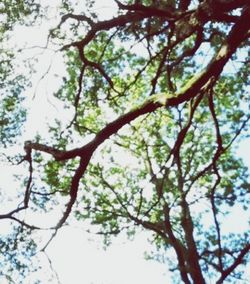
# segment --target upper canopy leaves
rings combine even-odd
[[[62,215],[52,228],[55,232],[69,221],[71,211],[78,220],[90,220],[99,233],[104,234],[108,243],[111,237],[126,229],[129,236],[135,234],[135,225],[153,232],[153,241],[158,249],[173,248],[176,256],[175,262],[171,264],[171,269],[178,272],[182,283],[203,283],[210,278],[218,284],[231,277],[240,277],[239,265],[243,263],[250,248],[245,232],[238,235],[225,229],[223,222],[230,214],[231,206],[245,209],[249,206],[246,196],[249,191],[248,173],[241,160],[235,156],[233,145],[246,131],[250,117],[247,111],[248,71],[247,62],[250,10],[249,1],[222,0],[182,1],[115,1],[118,10],[107,20],[94,13],[95,1],[87,1],[85,8],[75,1],[61,1],[61,21],[49,34],[49,45],[56,44],[64,55],[65,72],[57,74],[62,77],[61,86],[54,95],[63,102],[64,111],[70,110],[71,119],[65,128],[65,121],[56,120],[49,125],[49,135],[25,142],[25,153],[21,162],[29,164],[28,177],[23,186],[23,202],[18,208],[0,215],[1,219],[13,219],[23,228],[38,229],[35,224],[30,224],[22,219],[21,211],[31,212],[36,209],[53,210],[52,204],[56,205],[67,198],[67,202]],[[3,98],[3,117],[0,121],[0,128],[9,124],[8,112],[16,109],[22,88],[16,88],[17,96]],[[21,10],[16,14],[15,19],[19,21]],[[18,126],[13,124],[12,129],[17,133]],[[11,135],[11,131],[8,127],[4,133]],[[11,9],[4,12],[9,17]],[[31,15],[37,12],[30,10]]]

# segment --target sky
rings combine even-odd
[[[43,267],[42,271],[31,274],[24,284],[32,284],[38,277],[44,283],[58,284],[58,278],[61,284],[115,284],[140,283],[149,284],[153,283],[164,284],[169,282],[166,265],[152,260],[145,260],[144,253],[151,248],[146,239],[146,235],[142,234],[136,237],[134,241],[128,241],[125,236],[118,237],[111,246],[104,251],[101,238],[86,232],[88,228],[82,229],[79,225],[62,228],[46,250],[58,277],[50,278],[51,272],[51,268],[47,257],[41,252],[39,256]],[[28,124],[25,131],[20,139],[19,144],[11,148],[10,152],[19,151],[24,141],[33,139],[38,129],[41,136],[46,135],[46,122],[55,116],[65,121],[66,124],[71,119],[72,115],[70,112],[66,114],[60,112],[60,102],[51,95],[58,87],[60,83],[54,76],[59,70],[63,70],[61,54],[37,48],[29,48],[33,46],[44,46],[46,41],[47,32],[50,26],[55,26],[59,20],[52,17],[50,23],[44,23],[42,27],[26,28],[22,27],[16,28],[11,44],[26,47],[22,53],[23,58],[28,57],[33,53],[39,60],[36,64],[37,74],[33,77],[34,84],[33,88],[27,90],[26,96],[29,98],[26,104],[31,108],[28,117]],[[12,176],[13,172],[22,174],[26,169],[18,167],[9,167],[5,164],[1,164],[0,167],[1,176],[0,187],[6,194],[15,195],[15,189],[18,184],[14,182]],[[107,18],[113,13],[114,8],[109,5],[115,3],[111,0],[103,0],[101,4],[96,6],[96,11],[100,11],[102,19]],[[3,213],[12,208],[13,204],[10,197],[9,201],[2,206],[0,211]],[[46,223],[49,218],[44,219],[43,216],[34,216],[40,219],[41,223]],[[0,284],[8,284],[4,280],[0,278]],[[7,229],[7,227],[1,226],[1,230]],[[49,74],[43,75],[49,70]],[[47,234],[43,237],[47,240]],[[57,1],[53,1],[54,6]]]
[[[100,238],[92,234],[87,233],[87,228],[81,228],[81,224],[77,223],[69,227],[62,228],[47,249],[47,253],[62,284],[129,284],[133,284],[137,283],[150,284],[154,283],[161,284],[171,283],[166,264],[161,263],[151,260],[145,260],[144,253],[152,249],[147,240],[147,235],[142,233],[135,237],[134,241],[128,241],[123,235],[117,238],[110,247],[104,250]],[[46,135],[46,122],[56,116],[60,119],[65,119],[65,121],[69,121],[71,117],[71,113],[62,114],[59,110],[60,109],[59,102],[51,95],[61,82],[55,79],[53,74],[63,69],[60,54],[55,55],[53,51],[48,51],[44,52],[36,48],[36,53],[40,53],[38,62],[36,67],[40,70],[34,80],[39,83],[32,89],[30,89],[27,94],[30,98],[28,104],[32,104],[32,109],[29,114],[27,131],[23,134],[21,143],[26,140],[33,138],[38,128],[41,135]],[[46,39],[46,33],[48,29],[47,23],[43,28],[35,29],[31,30],[27,28],[16,31],[15,40],[19,45],[26,42],[30,45],[36,45],[43,46]],[[42,253],[40,256],[44,267],[43,271],[30,275],[27,283],[32,284],[34,280],[38,275],[45,283],[58,284],[56,277],[52,281],[46,274],[46,269],[49,275],[50,268],[48,260]],[[239,144],[238,154],[243,158],[246,164],[250,167],[250,158],[248,158],[250,140],[248,139]],[[99,10],[103,18],[109,17],[114,8],[111,6],[112,0],[97,1],[103,3],[95,9]],[[9,184],[11,179],[10,170],[4,165],[0,167],[1,173],[5,173],[1,179],[1,184]],[[47,71],[51,64],[51,60],[53,60],[49,74],[43,78],[42,75]],[[59,21],[52,19],[49,25],[55,25]],[[53,77],[53,84],[49,83]],[[31,50],[27,49],[27,55]],[[234,220],[236,226],[238,220]],[[42,81],[38,79],[42,77]],[[33,42],[30,42],[31,37]]]
[[[63,283],[73,283],[78,284],[82,283],[105,284],[129,284],[142,283],[146,284],[157,283],[161,284],[166,283],[171,283],[167,273],[166,265],[158,263],[155,261],[148,261],[144,259],[144,251],[150,248],[144,235],[137,236],[134,241],[125,240],[125,237],[118,237],[111,246],[107,250],[103,250],[101,240],[92,235],[83,232],[79,229],[61,230],[59,236],[49,248],[48,252]],[[60,258],[57,257],[61,250]]]

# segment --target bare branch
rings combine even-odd
[[[58,231],[59,228],[56,228],[51,236],[45,245],[41,250],[41,252],[45,252],[47,248],[52,241],[55,237],[57,235]]]
[[[218,284],[222,284],[227,277],[234,271],[236,267],[240,265],[244,260],[245,256],[249,253],[250,249],[250,244],[247,244],[241,251],[238,256],[235,260],[231,266],[230,266],[225,270],[223,272],[221,276],[217,282],[215,283]]]
[[[25,148],[26,154],[22,160],[21,162],[26,160],[29,164],[29,175],[25,189],[24,196],[22,203],[24,205],[20,206],[20,205],[15,209],[11,211],[8,213],[0,215],[0,219],[12,219],[20,223],[23,222],[12,216],[15,214],[19,212],[27,209],[29,203],[31,190],[32,184],[32,177],[33,171],[32,162],[31,151],[28,147],[27,149],[25,144],[24,150]],[[26,224],[26,228],[30,226]]]
[[[221,177],[217,168],[217,158],[215,157],[214,156],[212,168],[216,176],[216,180],[211,190],[211,194],[210,198],[211,202],[214,221],[217,234],[218,242],[218,253],[219,271],[221,272],[223,271],[222,250],[221,236],[220,227],[217,216],[217,210],[215,202],[215,191],[221,180]],[[220,132],[219,124],[216,115],[214,107],[212,90],[209,95],[209,108],[215,125],[217,142],[217,155],[219,159],[220,154],[223,150],[222,138]]]
[[[85,15],[78,15],[70,13],[66,14],[62,16],[60,24],[58,26],[59,29],[60,27],[63,23],[69,19],[73,19],[78,21],[79,22],[86,22],[91,26],[93,26],[95,24],[93,20]]]
[[[24,221],[21,220],[13,216],[9,216],[8,218],[15,221],[25,227],[32,230],[48,230],[46,229],[45,229],[32,225],[29,224]]]
[[[88,153],[85,157],[83,157],[81,158],[80,163],[71,181],[70,194],[70,199],[67,205],[66,204],[66,209],[62,217],[59,221],[55,228],[57,231],[60,227],[61,228],[68,218],[71,212],[73,205],[74,205],[77,198],[77,196],[79,185],[80,180],[85,172],[86,169],[91,158],[93,152]]]
[[[51,271],[52,271],[55,276],[56,279],[58,284],[62,284],[62,283],[59,278],[59,276],[57,272],[54,268],[52,262],[52,261],[49,256],[44,250],[43,252],[45,255],[49,263]]]

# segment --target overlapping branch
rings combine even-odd
[[[189,1],[181,3],[182,8],[179,10],[168,7],[166,9],[162,9],[152,6],[146,6],[141,4],[123,5],[120,1],[116,1],[120,9],[128,11],[124,15],[120,15],[108,20],[97,22],[92,21],[92,20],[84,15],[75,15],[71,13],[63,16],[59,26],[69,18],[85,22],[90,25],[90,29],[82,40],[65,45],[62,49],[62,51],[71,47],[75,47],[78,49],[80,57],[83,63],[97,70],[108,83],[113,90],[114,87],[113,82],[100,63],[90,61],[85,55],[84,48],[96,37],[99,32],[109,30],[115,28],[120,28],[130,24],[136,23],[154,17],[161,18],[175,26],[175,30],[176,40],[175,45],[187,38],[198,31],[198,35],[202,35],[199,31],[203,25],[210,20],[221,20],[236,22],[240,18],[225,14],[231,9],[235,9],[243,6],[246,2],[240,0],[238,4],[234,1],[229,1],[227,4],[222,1],[215,0],[213,5],[208,5],[206,0],[205,2],[200,4],[198,8],[190,11],[182,11],[183,8],[187,8],[189,5]],[[184,57],[192,55],[197,49],[199,45],[199,40],[200,36],[198,36],[194,48],[186,51],[178,60],[180,60]],[[220,7],[220,11],[218,14],[218,7]]]
[[[221,276],[217,281],[216,284],[222,284],[227,277],[234,271],[236,267],[240,265],[244,260],[245,256],[249,253],[250,249],[250,244],[246,244],[246,246],[242,248],[240,252],[232,264],[225,270],[223,272]]]
[[[61,181],[66,195],[68,193],[68,198],[64,210],[56,224],[49,228],[54,233],[41,251],[45,251],[59,229],[67,223],[77,201],[81,181],[97,148],[123,128],[141,116],[148,115],[162,108],[177,107],[179,114],[177,138],[172,148],[169,146],[160,153],[167,156],[158,158],[153,149],[152,155],[148,148],[154,138],[149,138],[149,144],[143,139],[135,142],[141,149],[131,150],[136,154],[145,150],[147,169],[152,179],[149,182],[156,185],[151,202],[146,201],[144,187],[139,187],[135,196],[133,187],[130,198],[123,198],[104,177],[102,169],[98,173],[103,188],[111,190],[117,203],[112,204],[107,199],[90,208],[92,201],[83,210],[90,210],[89,217],[101,213],[115,218],[123,218],[152,232],[168,246],[170,245],[174,250],[177,258],[177,267],[184,283],[205,283],[200,260],[203,260],[219,273],[217,284],[223,283],[228,276],[246,259],[246,256],[250,252],[250,245],[245,242],[241,249],[224,248],[224,235],[221,233],[221,225],[218,218],[218,204],[216,203],[216,197],[226,200],[227,197],[217,197],[216,191],[221,181],[218,165],[222,154],[224,154],[243,130],[250,119],[250,115],[239,126],[230,142],[224,145],[214,104],[212,90],[224,68],[238,48],[245,44],[250,34],[250,0],[205,0],[199,1],[198,7],[191,8],[191,0],[179,0],[175,7],[162,2],[159,6],[140,4],[142,1],[134,1],[135,4],[127,5],[118,0],[114,0],[118,6],[120,13],[112,19],[99,22],[85,15],[69,13],[63,16],[57,27],[59,30],[63,24],[69,20],[77,21],[86,27],[86,36],[78,37],[78,40],[65,45],[61,50],[63,51],[74,47],[78,52],[81,63],[81,69],[78,76],[78,89],[72,103],[75,108],[75,115],[68,128],[77,123],[77,115],[83,112],[80,105],[85,86],[83,84],[86,69],[97,71],[99,74],[93,81],[87,80],[86,87],[94,82],[96,78],[108,85],[108,91],[111,97],[126,99],[127,90],[132,90],[138,86],[140,91],[140,78],[145,74],[150,78],[146,89],[148,95],[144,102],[104,126],[100,131],[91,133],[96,136],[89,142],[73,149],[61,149],[55,146],[26,140],[24,148],[25,154],[19,163],[28,163],[28,177],[26,177],[22,201],[15,209],[0,215],[0,219],[8,219],[30,230],[42,229],[21,219],[21,213],[30,207],[32,193],[47,199],[60,190],[60,186],[48,193],[33,191],[33,152],[39,152],[48,155],[56,161],[74,160],[77,165],[74,170],[68,187],[64,188],[68,182]],[[212,236],[216,238],[215,249],[206,249],[200,255],[199,250],[202,246],[196,241],[196,228],[199,230],[199,225],[196,227],[196,220],[192,216],[191,206],[197,201],[197,196],[189,203],[189,197],[192,197],[191,188],[195,188],[198,178],[207,177],[209,171],[215,176],[214,183],[208,193],[202,195],[210,199],[215,231]],[[122,33],[127,37],[135,39],[135,44],[146,44],[145,48],[148,53],[142,60],[130,61],[139,68],[133,79],[130,78],[125,88],[123,80],[113,78],[114,65],[106,69],[108,63],[115,64],[116,59],[119,65],[118,72],[122,67],[119,57],[125,55],[120,52],[110,55],[110,47],[116,42],[116,37],[123,39]],[[210,159],[201,171],[194,173],[201,165],[199,154],[194,153],[203,143],[194,145],[195,125],[194,114],[204,96],[208,95],[208,106],[214,126],[216,148],[211,155],[206,155],[205,160]],[[186,64],[187,57],[194,57],[203,43],[209,41],[212,47],[215,40],[214,34],[224,41],[209,63],[202,71],[194,75],[191,80],[179,87],[180,80],[172,75],[181,76],[184,69],[188,74],[190,65],[193,71],[193,65]],[[208,33],[207,23],[222,22],[230,31],[225,37],[223,28]],[[100,38],[105,38],[105,44],[101,44],[100,55],[93,59],[95,53],[86,51],[93,42],[95,47]],[[189,153],[182,161],[182,147],[184,151],[187,149],[182,146],[187,141],[193,142],[192,154],[189,159]],[[185,114],[187,102],[190,103],[190,111],[185,125],[181,111]],[[154,163],[162,160],[164,164],[158,173],[154,172]],[[116,229],[104,232],[104,234],[115,234],[121,231]],[[158,143],[161,134],[155,136],[158,146],[166,142]],[[207,104],[202,117],[207,119]],[[234,9],[240,8],[237,14],[231,13]],[[190,169],[193,162],[195,164],[191,174]],[[128,59],[132,53],[128,49]],[[123,92],[118,91],[123,84]],[[165,85],[169,89],[162,92]],[[195,137],[196,142],[202,134],[202,130],[199,137]],[[168,124],[168,120],[160,121]],[[156,93],[159,88],[161,93]],[[133,206],[133,201],[138,202]],[[173,130],[172,125],[168,127]],[[105,37],[98,36],[105,34]]]
[[[209,84],[218,78],[223,69],[223,68],[244,38],[250,27],[250,24],[248,20],[250,16],[250,8],[248,7],[243,11],[242,15],[238,21],[233,27],[229,35],[217,54],[213,58],[208,66],[177,92],[175,97],[169,98],[156,95],[151,97],[140,106],[121,116],[112,122],[108,123],[95,137],[92,141],[82,147],[66,151],[59,150],[50,146],[30,142],[26,143],[26,148],[47,153],[53,156],[57,161],[71,159],[77,157],[81,158],[79,166],[72,179],[70,191],[70,200],[67,206],[63,217],[59,222],[56,227],[57,228],[61,227],[67,219],[70,213],[77,196],[77,192],[80,180],[84,174],[91,156],[98,146],[100,145],[111,136],[116,133],[124,126],[140,116],[154,111],[163,106],[167,107],[176,106],[195,97],[203,90],[207,88]],[[109,28],[116,24],[120,25],[121,23],[125,24],[128,19],[125,16],[115,20],[107,25],[102,22],[100,25]],[[91,40],[98,29],[97,28],[86,38],[80,44],[85,44]]]
[[[113,135],[117,133],[121,128],[141,116],[155,111],[161,107],[168,107],[177,106],[194,98],[196,98],[217,80],[226,64],[237,49],[249,34],[250,24],[249,20],[250,16],[250,7],[246,6],[242,11],[242,15],[229,19],[236,22],[218,52],[213,58],[208,66],[177,91],[174,96],[169,98],[167,95],[157,94],[150,97],[142,104],[129,112],[121,116],[109,123],[100,131],[96,135],[94,139],[81,147],[69,150],[60,150],[55,147],[29,141],[26,142],[25,147],[26,154],[23,161],[28,161],[30,174],[27,183],[22,206],[19,207],[9,213],[0,215],[0,218],[8,218],[13,220],[32,229],[40,229],[35,226],[27,224],[14,216],[17,213],[28,208],[32,181],[32,151],[37,151],[49,154],[57,161],[62,161],[79,157],[80,162],[72,178],[69,193],[69,199],[64,212],[61,218],[53,228],[55,231],[54,236],[67,220],[77,199],[77,195],[80,181],[84,174],[95,150],[103,143]],[[194,47],[183,52],[174,64],[178,64],[184,57],[193,55],[201,44],[202,40],[202,33],[199,26],[207,21],[217,17],[216,13],[212,13],[205,5],[206,1],[195,11],[179,12],[143,6],[138,4],[127,6],[118,1],[117,2],[120,8],[128,11],[123,15],[118,16],[110,20],[95,23],[90,19],[81,15],[68,14],[63,17],[60,25],[70,18],[79,21],[84,21],[89,24],[90,29],[82,40],[68,44],[61,49],[64,50],[70,47],[74,47],[78,48],[81,60],[84,66],[81,74],[83,74],[85,66],[89,66],[98,70],[101,75],[108,81],[111,87],[113,87],[112,80],[99,63],[88,60],[84,53],[84,49],[96,36],[100,31],[123,27],[129,24],[153,17],[161,17],[170,22],[175,22],[177,27],[184,23],[188,24],[190,29],[177,38],[175,42],[171,42],[170,45],[174,46],[192,34],[198,32],[196,41]],[[168,230],[168,236],[175,247],[177,254],[182,277],[184,283],[190,283],[185,270],[185,261],[183,249],[171,230],[171,226],[167,211],[165,211],[165,230]],[[241,252],[235,261],[228,269],[223,271],[221,278],[217,283],[221,283],[242,260],[250,248],[246,247]],[[247,2],[242,0],[240,1],[219,1],[223,11],[222,16],[227,17],[225,13],[231,9],[241,7]],[[149,222],[145,222],[133,216],[129,216],[129,218],[139,224],[156,232],[164,238],[166,234],[154,224]],[[212,107],[211,112],[215,122],[218,147],[218,156],[221,152],[222,144],[217,121]],[[190,125],[188,124],[179,135],[178,142],[174,150],[174,154],[178,153],[186,132]],[[180,10],[184,11],[188,8],[190,1],[180,1]],[[82,75],[79,80],[79,91],[76,98],[75,107],[77,108],[79,96],[81,91]],[[159,68],[160,73],[165,61],[164,56]],[[213,162],[209,167],[213,167]],[[222,272],[222,262],[220,265]]]

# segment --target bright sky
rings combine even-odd
[[[138,235],[133,242],[126,240],[124,236],[118,237],[110,247],[105,251],[103,250],[100,238],[90,234],[79,228],[80,224],[74,226],[61,229],[57,236],[49,246],[47,252],[51,259],[54,267],[62,284],[135,284],[137,283],[150,284],[154,283],[161,284],[171,283],[166,264],[161,264],[155,261],[149,261],[144,259],[144,252],[152,250],[143,233]],[[41,135],[46,135],[46,131],[45,122],[56,115],[60,119],[66,115],[61,113],[52,105],[58,105],[58,101],[52,96],[53,90],[57,89],[59,83],[53,78],[53,84],[48,84],[52,78],[49,74],[46,78],[41,81],[37,87],[35,99],[30,101],[33,105],[33,109],[28,120],[32,121],[27,129],[30,129],[24,135],[22,140],[32,139],[38,128]],[[19,43],[34,41],[28,45],[44,45],[46,37],[47,26],[45,25],[43,30],[31,29],[19,30],[18,29],[14,39]],[[53,52],[48,51],[40,55],[37,68],[41,70],[40,76],[47,70],[53,56],[53,69],[50,70],[50,75],[62,69],[60,58],[60,54],[55,56]],[[97,3],[102,3],[98,8],[104,18],[111,14],[114,8],[111,7],[112,0],[103,0]],[[43,254],[41,257],[44,268],[39,276],[43,283],[49,283],[54,284],[58,283],[55,278],[53,281],[48,279],[45,271],[49,269],[48,261]],[[250,160],[245,153],[249,152],[249,140],[241,143],[239,149],[239,153],[250,168]],[[0,167],[0,171],[6,173],[1,180],[1,184],[5,185],[9,184],[11,179],[10,170],[4,166]],[[30,279],[23,284],[32,284],[37,274],[30,275]],[[35,90],[29,90],[28,95],[32,97]],[[70,112],[65,116],[71,118]],[[5,284],[2,280],[0,283]]]
[[[142,283],[147,284],[156,283],[161,284],[170,283],[165,264],[161,264],[155,261],[146,261],[144,257],[145,251],[150,251],[150,246],[146,239],[146,235],[142,234],[136,237],[134,241],[129,241],[123,236],[118,237],[110,247],[104,250],[102,246],[102,242],[100,238],[87,232],[80,228],[76,227],[62,228],[48,248],[47,252],[52,261],[54,267],[57,272],[61,284],[113,284]],[[30,98],[28,102],[32,107],[29,117],[27,130],[23,135],[20,141],[20,145],[26,140],[33,138],[38,128],[41,135],[46,135],[46,121],[49,121],[51,117],[57,117],[65,120],[65,113],[60,113],[60,102],[53,97],[53,92],[57,89],[59,84],[53,76],[53,74],[65,69],[61,66],[61,54],[55,54],[51,51],[45,51],[36,49],[28,49],[22,53],[22,56],[30,56],[31,53],[38,54],[38,61],[35,68],[39,70],[33,81],[38,82],[33,89],[27,91],[27,96]],[[46,42],[47,31],[50,25],[55,26],[59,22],[52,19],[49,24],[45,23],[42,28],[17,28],[15,34],[13,44],[18,44],[19,48],[27,43],[27,47],[32,46],[44,46]],[[8,194],[13,190],[13,196],[16,188],[12,179],[12,171],[22,173],[24,169],[9,167],[5,165],[0,165],[0,171],[2,175],[0,183],[0,188]],[[44,254],[39,254],[43,268],[41,272],[34,273],[24,284],[32,284],[38,278],[44,283],[58,283],[56,278],[52,279],[48,278],[51,273],[48,261]],[[114,10],[113,0],[106,0],[96,7],[96,11],[100,11],[102,18],[108,17]],[[2,214],[12,208],[14,203],[10,202],[0,209]],[[40,82],[39,80],[48,69],[51,63],[53,59],[50,71]],[[47,217],[36,215],[36,217],[42,224]],[[71,120],[71,114],[67,113],[66,119]],[[4,280],[0,279],[0,284],[5,284]],[[9,151],[14,151],[18,148],[14,147]],[[57,1],[53,1],[54,6]],[[45,235],[46,240],[49,236]],[[11,188],[8,184],[12,184]],[[33,97],[35,91],[35,97]]]
[[[122,237],[118,237],[111,246],[105,252],[102,248],[101,240],[94,236],[83,232],[79,229],[61,230],[59,236],[50,247],[48,251],[62,281],[62,283],[72,283],[76,284],[80,283],[107,284],[130,284],[140,283],[149,284],[156,283],[163,284],[171,282],[166,273],[166,265],[153,261],[145,261],[144,256],[144,251],[151,248],[143,235],[138,235],[134,241],[128,241]]]

